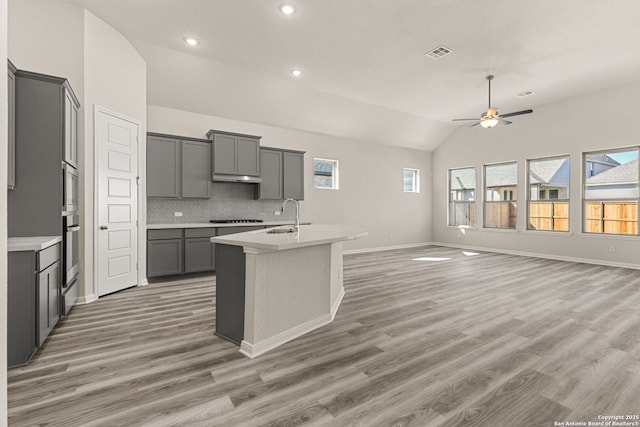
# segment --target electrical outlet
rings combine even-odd
[[[608,253],[615,253],[616,251],[615,245],[609,245],[608,251],[610,252]]]
[[[281,211],[280,210],[276,210],[275,212],[274,210],[274,215],[278,216],[281,215]]]
[[[174,217],[182,217],[183,215],[183,213],[181,212],[174,212]]]

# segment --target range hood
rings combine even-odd
[[[213,182],[226,182],[249,183],[262,183],[262,178],[255,176],[237,175],[221,174],[213,174]]]

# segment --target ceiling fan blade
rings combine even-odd
[[[513,123],[512,122],[507,120],[505,120],[502,118],[498,118],[499,122],[499,124],[505,125],[509,125]]]
[[[452,119],[452,121],[469,121],[473,120],[477,121],[479,119],[475,118],[468,118],[464,119]]]
[[[470,127],[474,127],[479,125],[480,123],[479,121],[469,126]]]
[[[519,115],[528,114],[533,112],[532,108],[527,110],[524,110],[516,112],[508,113],[506,114],[502,114],[498,117],[502,118],[511,117]]]

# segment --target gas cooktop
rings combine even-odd
[[[263,221],[264,220],[254,219],[224,219],[220,220],[218,219],[213,219],[215,220],[210,220],[210,223],[219,224],[223,224],[244,223],[262,223]]]

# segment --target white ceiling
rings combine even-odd
[[[532,1],[496,0],[291,0],[298,10],[292,17],[283,16],[278,10],[279,0],[66,0],[86,8],[120,32],[136,46],[149,65],[149,103],[169,103],[175,95],[157,93],[164,90],[160,76],[168,58],[198,61],[218,69],[225,67],[227,75],[236,72],[246,81],[278,82],[282,95],[268,91],[269,101],[278,108],[262,122],[282,126],[290,119],[296,127],[349,137],[376,139],[374,132],[355,134],[344,122],[352,119],[339,108],[334,127],[328,112],[320,127],[317,120],[295,119],[307,112],[287,96],[295,91],[311,106],[318,98],[324,112],[343,102],[350,105],[349,114],[363,120],[359,127],[388,114],[383,142],[388,141],[388,134],[401,135],[394,144],[432,150],[455,128],[449,120],[458,117],[478,117],[487,107],[486,74],[495,74],[492,104],[502,113],[535,107],[589,92],[640,79],[640,0],[544,0]],[[211,96],[207,101],[182,99],[176,107],[205,114],[224,115],[224,109]],[[441,44],[454,52],[436,61],[423,55]],[[196,48],[187,47],[181,39],[190,34],[202,42]],[[234,112],[235,119],[261,121],[250,113]],[[414,139],[401,130],[408,122],[425,124],[413,126]],[[294,67],[300,67],[305,74],[297,80],[288,73]],[[534,96],[520,98],[515,94],[534,90]],[[203,84],[199,77],[193,77],[193,84]],[[527,117],[514,118],[514,125]],[[361,106],[361,114],[353,113]]]

